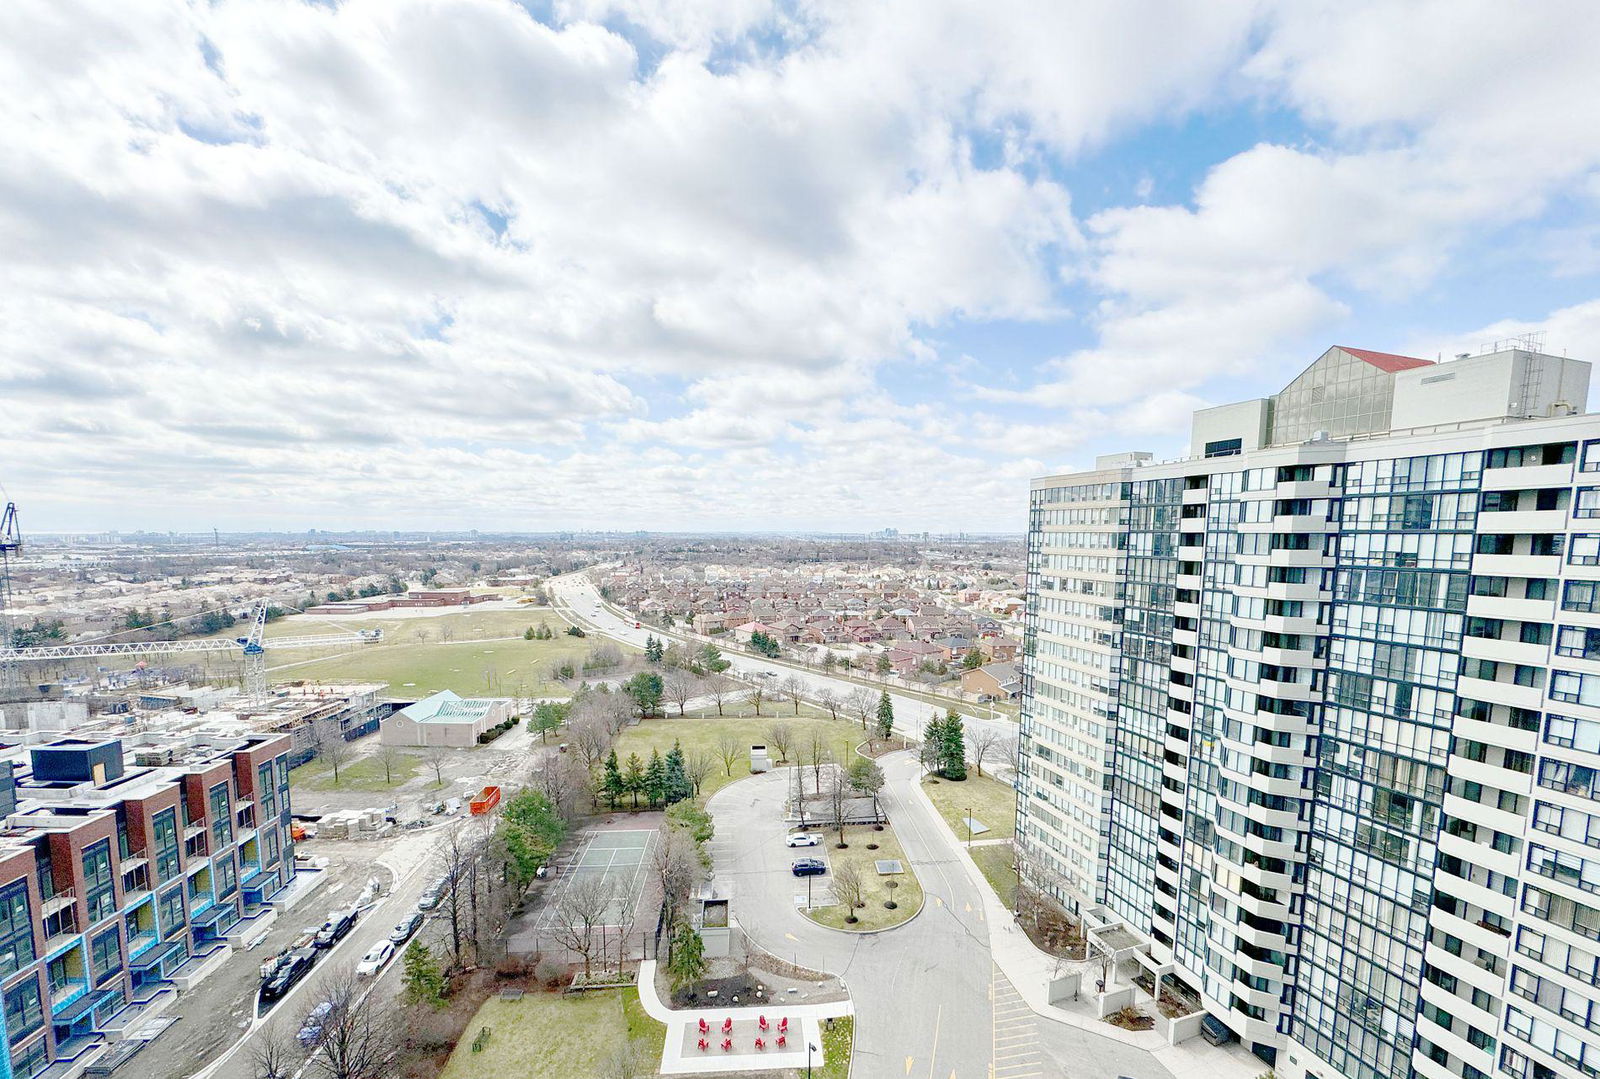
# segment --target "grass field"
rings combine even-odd
[[[615,742],[619,759],[625,763],[630,753],[636,753],[647,762],[652,749],[659,749],[664,756],[676,740],[681,742],[686,757],[699,750],[711,754],[716,763],[700,794],[704,799],[728,783],[749,774],[749,749],[752,744],[766,744],[777,761],[768,732],[776,722],[789,726],[794,734],[789,752],[790,759],[803,758],[812,733],[823,739],[835,759],[847,760],[862,737],[860,726],[848,720],[835,720],[809,713],[805,707],[797,718],[785,703],[780,714],[764,705],[762,717],[722,718],[693,715],[647,720],[624,731]],[[731,775],[724,767],[717,748],[723,736],[733,737],[738,747],[738,754],[732,761]]]
[[[567,696],[571,689],[547,677],[553,665],[568,660],[578,664],[586,653],[603,639],[566,636],[566,622],[549,607],[518,610],[467,611],[426,618],[382,618],[300,619],[269,631],[268,635],[309,634],[338,629],[381,628],[385,635],[381,643],[345,647],[331,653],[319,650],[271,650],[268,657],[272,680],[365,681],[386,683],[391,696],[422,695],[447,688],[463,695]],[[524,640],[520,634],[541,622],[548,623],[557,635],[551,640]]]
[[[589,1079],[607,1072],[607,1065],[619,1047],[631,1046],[638,1062],[637,1075],[655,1074],[665,1036],[665,1027],[648,1018],[640,1007],[636,989],[566,994],[530,993],[518,1001],[487,1000],[469,1023],[439,1079],[523,1079],[529,1075],[549,1079]],[[470,1045],[484,1026],[491,1029],[483,1051],[473,1054]]]
[[[325,791],[344,790],[385,791],[400,786],[417,775],[424,765],[420,755],[402,750],[393,762],[389,770],[393,782],[387,778],[383,761],[377,754],[352,761],[340,767],[338,781],[334,780],[332,769],[324,758],[318,757],[292,770],[291,782],[294,786]]]
[[[953,782],[930,776],[923,780],[924,789],[958,840],[968,839],[964,818],[970,813],[977,821],[988,826],[990,831],[974,834],[973,839],[1008,839],[1015,835],[1016,806],[1014,788],[987,775],[980,778],[970,770],[966,781]]]
[[[851,1056],[853,1049],[853,1016],[836,1017],[823,1033],[825,1065],[818,1074],[825,1079],[847,1079],[851,1071]]]
[[[837,834],[830,830],[822,830],[828,841],[816,853],[828,860],[830,877],[841,865],[851,864],[856,867],[865,886],[863,896],[866,906],[855,910],[857,923],[847,925],[845,918],[849,912],[841,905],[814,908],[808,915],[814,920],[830,927],[855,931],[884,929],[904,923],[916,914],[923,902],[922,889],[892,829],[888,826],[880,833],[868,825],[845,828],[846,841],[851,845],[845,850],[836,850]],[[892,876],[879,876],[874,863],[880,859],[899,859],[906,871]],[[897,907],[891,911],[883,905],[892,897]],[[879,850],[868,850],[868,843],[877,843]],[[891,890],[886,886],[891,880],[899,886]]]
[[[1012,847],[1006,843],[971,847],[969,853],[996,894],[1008,909],[1015,910],[1015,894],[1016,880]]]

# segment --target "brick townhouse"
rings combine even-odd
[[[267,904],[293,877],[293,849],[289,834],[288,735],[182,738],[169,746],[137,746],[130,755],[120,739],[60,739],[50,743],[0,751],[0,906],[0,1079],[75,1075],[133,1023],[163,1007],[220,962],[230,933],[267,913]]]

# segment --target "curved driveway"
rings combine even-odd
[[[987,1078],[994,1046],[991,992],[992,966],[979,896],[951,855],[942,826],[918,799],[907,796],[906,784],[918,782],[919,767],[909,753],[897,753],[882,760],[890,780],[881,800],[925,893],[923,912],[902,927],[876,934],[845,933],[813,924],[794,903],[806,887],[788,871],[795,853],[784,845],[783,801],[788,770],[779,770],[736,782],[717,792],[707,803],[717,825],[712,845],[718,879],[733,886],[733,911],[743,929],[763,948],[800,965],[841,975],[850,987],[857,1017],[854,1071],[862,1079],[914,1076],[965,1079]]]

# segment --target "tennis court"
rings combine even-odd
[[[576,881],[598,876],[613,897],[603,920],[605,926],[630,926],[640,898],[647,868],[649,851],[655,835],[653,829],[592,832],[587,841],[560,870],[557,883],[539,920],[540,926],[547,926],[557,921],[565,892]]]

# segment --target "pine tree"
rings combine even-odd
[[[675,930],[668,970],[675,989],[694,983],[704,976],[706,968],[703,943],[698,933],[686,923],[680,922]]]
[[[647,661],[653,664],[660,663],[664,653],[662,642],[652,634],[647,636],[644,650]]]
[[[631,753],[628,759],[626,770],[623,774],[624,789],[633,796],[633,809],[637,810],[638,795],[645,790],[645,776],[644,765],[637,753]]]
[[[949,780],[963,781],[967,778],[966,771],[964,732],[963,720],[955,711],[950,710],[942,725],[940,774]]]
[[[921,745],[919,749],[919,761],[926,772],[937,772],[941,770],[943,754],[943,721],[936,711],[928,720],[925,726]]]
[[[402,955],[402,984],[405,997],[411,1003],[427,1003],[437,1007],[442,1004],[445,985],[445,980],[437,959],[433,957],[428,947],[413,939]]]
[[[686,774],[685,764],[680,743],[675,741],[674,745],[665,758],[665,771],[664,802],[670,804],[686,799],[693,794],[692,784]]]
[[[658,749],[652,749],[652,755],[644,774],[643,783],[648,805],[653,808],[665,801],[665,791],[666,771],[664,762]]]
[[[605,762],[601,789],[607,798],[611,808],[615,809],[621,796],[627,792],[627,785],[621,773],[616,751],[612,748]]]
[[[894,725],[894,713],[893,704],[886,690],[881,692],[876,714],[877,718],[877,734],[880,739],[887,740],[892,736]]]

